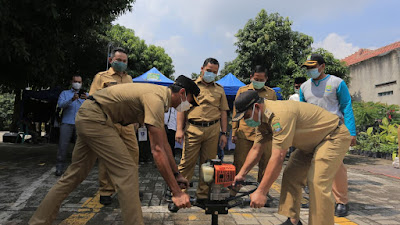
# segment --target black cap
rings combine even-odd
[[[306,62],[301,66],[304,67],[309,67],[314,66],[318,64],[320,65],[325,63],[325,61],[323,57],[321,55],[317,54],[313,54],[308,56]]]
[[[181,75],[176,79],[174,84],[183,88],[185,88],[187,94],[188,93],[189,93],[193,95],[194,102],[192,102],[190,103],[194,106],[198,106],[199,104],[197,97],[199,95],[200,91],[200,90],[196,83],[192,80],[184,75]]]
[[[235,101],[235,104],[236,114],[234,118],[232,118],[232,121],[236,122],[243,118],[243,117],[245,113],[253,104],[257,102],[260,98],[256,90],[249,90],[248,91],[241,93]]]

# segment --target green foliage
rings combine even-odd
[[[107,33],[106,39],[110,42],[115,46],[124,47],[128,52],[128,72],[132,77],[136,77],[142,74],[147,71],[153,67],[155,67],[162,73],[166,76],[173,80],[175,79],[172,75],[174,72],[174,68],[171,57],[166,54],[164,48],[153,45],[146,46],[145,41],[136,36],[134,30],[126,28],[122,26],[118,25],[114,25]]]
[[[221,74],[227,74],[230,72],[246,83],[249,83],[249,76],[253,67],[258,64],[266,66],[268,70],[268,85],[272,87],[276,86],[281,87],[284,98],[286,98],[293,93],[293,82],[295,77],[306,77],[306,71],[300,67],[307,57],[312,51],[311,46],[313,39],[309,36],[291,29],[292,21],[281,16],[277,13],[268,14],[263,8],[254,19],[250,19],[243,28],[239,30],[236,36],[238,40],[235,44],[238,47],[236,51],[238,55],[235,59],[230,62],[226,62]],[[326,63],[326,73],[337,75],[348,82],[348,68],[339,60],[334,58],[332,54],[325,50],[321,49],[315,50],[324,56]]]
[[[355,118],[356,124],[356,128],[357,132],[365,131],[369,127],[375,127],[379,126],[378,123],[381,118],[387,118],[392,123],[399,124],[400,120],[399,107],[398,105],[388,105],[384,103],[364,102],[353,102],[353,110]]]
[[[264,65],[268,70],[268,78],[270,86],[280,86],[284,91],[284,95],[292,94],[293,90],[292,86],[294,77],[303,76],[300,72],[300,61],[305,59],[307,55],[311,53],[311,44],[313,40],[310,36],[291,30],[292,22],[287,17],[285,18],[276,13],[269,14],[263,9],[258,14],[255,19],[250,19],[243,28],[239,30],[236,36],[238,40],[235,44],[238,47],[236,51],[238,55],[233,61],[225,63],[225,67],[220,74],[227,74],[230,72],[246,83],[249,83],[249,77],[252,69],[257,65]]]
[[[9,130],[9,127],[12,121],[13,112],[14,102],[14,96],[13,94],[9,94],[5,93],[7,94],[1,94],[0,97],[0,106],[1,104],[0,111],[0,130],[4,131],[5,130]]]
[[[104,70],[107,48],[107,42],[101,38],[109,28],[113,20],[122,13],[132,8],[133,0],[122,0],[108,1],[104,0],[92,1],[86,0],[70,2],[61,0],[45,1],[19,0],[7,1],[2,1],[1,7],[0,20],[0,64],[4,75],[0,77],[0,83],[5,85],[3,90],[7,92],[18,89],[22,89],[28,85],[36,89],[68,83],[72,75],[79,74],[84,78],[91,77],[99,71]]]

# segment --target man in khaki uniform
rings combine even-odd
[[[272,154],[263,178],[257,190],[251,196],[251,207],[259,208],[264,206],[267,199],[266,195],[273,183],[279,177],[288,148],[293,145],[298,149],[291,156],[283,174],[280,200],[279,213],[290,218],[283,225],[300,224],[300,207],[304,183],[307,178],[310,191],[309,224],[322,225],[334,225],[334,202],[332,194],[332,182],[347,150],[343,146],[348,146],[351,140],[350,134],[345,125],[339,125],[339,117],[317,106],[305,103],[292,101],[270,101],[259,98],[257,91],[248,91],[241,94],[235,102],[237,114],[233,121],[237,121],[244,117],[246,124],[253,127],[258,127],[254,144],[248,155],[242,168],[235,178],[235,182],[244,180],[245,176],[259,160],[265,146],[272,138]],[[288,202],[295,204],[284,204]]]
[[[239,172],[243,165],[247,155],[253,144],[255,137],[255,128],[247,126],[243,119],[238,122],[232,122],[232,139],[236,146],[234,153],[234,164],[236,168],[236,172]],[[261,98],[264,98],[270,100],[277,100],[275,92],[272,88],[265,86],[265,82],[266,82],[268,78],[266,69],[258,64],[250,75],[251,83],[245,86],[240,88],[237,93],[236,98],[242,93],[251,90],[255,90]],[[259,164],[258,178],[258,182],[260,182],[263,176],[266,167],[268,162],[271,155],[271,145],[267,145],[267,147],[261,157]],[[235,107],[234,109],[232,117],[235,117],[236,113]]]
[[[200,165],[206,162],[206,160],[215,158],[217,154],[218,142],[220,131],[221,133],[220,146],[223,150],[227,142],[227,111],[229,108],[223,87],[216,83],[214,81],[219,68],[219,64],[217,59],[209,58],[204,61],[203,67],[201,67],[201,75],[195,82],[200,89],[200,93],[198,97],[201,106],[192,108],[188,111],[187,115],[177,112],[177,127],[176,140],[181,144],[184,138],[183,151],[181,161],[178,168],[181,174],[190,181],[193,175],[196,164],[200,155]],[[198,202],[208,198],[208,186],[200,177],[197,193]],[[183,130],[185,127],[185,133]]]
[[[181,75],[170,88],[151,84],[121,84],[103,89],[95,93],[83,104],[78,112],[76,119],[77,139],[73,153],[72,162],[64,174],[53,187],[46,196],[30,220],[28,224],[52,224],[63,200],[85,179],[98,157],[103,160],[111,179],[115,183],[122,212],[124,224],[144,224],[141,209],[139,194],[138,174],[132,171],[137,171],[137,165],[133,160],[114,124],[128,125],[135,123],[145,123],[149,132],[151,147],[155,162],[161,174],[170,188],[173,195],[172,200],[178,207],[183,208],[190,207],[190,199],[188,195],[182,192],[178,183],[182,183],[186,187],[188,184],[187,180],[180,175],[171,152],[164,128],[164,113],[169,107],[173,107],[180,111],[189,110],[190,104],[198,105],[196,98],[200,91],[195,83],[187,77]]]
[[[112,85],[126,83],[133,83],[132,77],[125,72],[126,67],[128,62],[127,54],[125,50],[121,48],[115,48],[112,52],[110,59],[110,63],[111,67],[109,70],[105,71],[99,73],[95,76],[90,88],[89,95],[93,95],[97,91]],[[100,204],[108,205],[112,203],[112,195],[115,191],[114,185],[110,178],[106,169],[103,161],[99,158],[98,164],[99,170],[99,184]],[[133,124],[125,126],[123,126],[117,123],[115,127],[120,135],[135,163],[138,164],[139,152],[136,134],[134,129]]]

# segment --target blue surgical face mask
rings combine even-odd
[[[214,81],[216,76],[216,74],[212,72],[206,71],[205,71],[203,77],[203,79],[206,83],[210,83]]]
[[[258,121],[255,121],[253,118],[254,114],[255,104],[253,105],[252,116],[249,118],[244,120],[247,126],[252,127],[259,127],[257,126],[261,125],[261,115],[259,111],[258,114]]]
[[[252,80],[253,87],[256,89],[260,89],[264,87],[265,86],[265,82],[263,82]]]
[[[318,78],[320,75],[320,71],[319,73],[318,68],[314,68],[312,69],[308,69],[307,72],[307,76],[314,79]]]
[[[111,63],[112,68],[116,71],[118,72],[122,72],[126,70],[127,66],[127,64],[123,62],[115,60],[115,61]]]

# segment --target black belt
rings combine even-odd
[[[101,106],[96,100],[93,96],[89,96],[87,99],[94,101],[101,109]]]
[[[188,120],[189,122],[190,123],[194,125],[204,127],[208,127],[218,122],[219,122],[219,118],[218,120],[208,122],[204,121],[197,122],[192,120]]]

